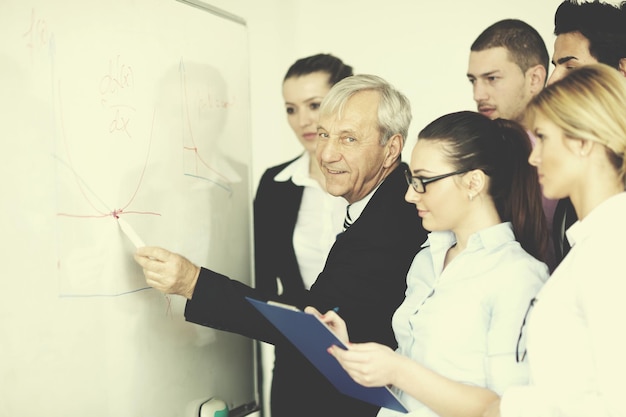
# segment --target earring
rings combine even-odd
[[[474,195],[472,193],[468,193],[468,197],[470,201],[473,201]]]

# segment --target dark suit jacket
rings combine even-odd
[[[427,235],[413,205],[403,201],[407,186],[403,173],[407,166],[402,164],[384,180],[360,216],[347,231],[339,235],[329,254],[325,267],[310,290],[295,291],[280,300],[302,308],[310,304],[323,312],[336,306],[346,322],[353,342],[375,341],[395,348],[396,344],[391,324],[391,317],[404,298],[408,268]],[[276,345],[272,395],[272,417],[315,416],[336,416],[357,415],[362,417],[375,416],[379,408],[342,395],[268,322],[245,300],[244,296],[265,299],[262,292],[210,270],[202,268],[192,299],[187,302],[185,314],[187,320],[202,325],[237,333]]]
[[[574,208],[569,198],[565,198],[558,201],[554,214],[553,221],[553,239],[555,251],[556,263],[556,267],[561,262],[568,253],[571,247],[565,234],[566,230],[578,220],[578,218]]]
[[[274,177],[293,161],[293,160],[266,170],[259,183],[254,203],[255,276],[255,287],[267,297],[275,296],[278,292],[277,283],[277,278],[280,279],[285,297],[289,297],[289,293],[302,291],[304,286],[293,244],[293,235],[303,194],[304,187],[295,185],[292,181],[278,182],[274,181]]]

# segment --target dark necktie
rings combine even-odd
[[[353,222],[349,212],[350,204],[346,207],[346,214],[343,225],[344,231],[348,229],[352,224],[352,222]]]

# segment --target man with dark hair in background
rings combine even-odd
[[[556,36],[552,61],[554,69],[548,81],[548,85],[565,77],[568,71],[578,67],[595,63],[604,63],[618,70],[622,75],[626,76],[626,0],[619,6],[597,1],[580,3],[575,0],[566,0],[561,3],[556,11],[554,21],[554,32]],[[559,201],[555,210],[553,221],[553,236],[557,263],[561,261],[571,248],[564,233],[578,218],[570,200],[566,198]]]
[[[522,118],[525,107],[532,97],[544,88],[549,64],[549,55],[543,39],[534,28],[521,20],[513,19],[506,19],[497,22],[485,29],[477,38],[471,46],[467,76],[473,87],[473,93],[478,111],[492,119],[500,118],[518,121]]]
[[[471,46],[467,76],[473,87],[473,97],[477,105],[477,111],[491,119],[501,118],[523,123],[524,111],[531,99],[545,87],[549,63],[549,55],[545,43],[538,31],[525,22],[517,19],[503,19],[489,26],[478,36]],[[552,219],[557,201],[544,198],[542,202],[549,230],[552,230]],[[556,267],[553,244],[551,240],[545,258],[551,271]],[[533,144],[536,139],[529,134]]]

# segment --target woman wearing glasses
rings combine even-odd
[[[474,112],[461,112],[446,115],[434,121],[421,131],[412,152],[406,200],[415,205],[426,229],[431,231],[423,248],[415,258],[408,274],[406,298],[393,317],[393,326],[399,348],[395,351],[376,343],[351,344],[346,352],[335,346],[329,349],[355,381],[367,386],[393,385],[413,416],[480,416],[506,387],[528,381],[526,365],[515,361],[515,348],[520,326],[529,303],[548,276],[547,266],[537,258],[543,253],[548,240],[536,171],[526,163],[532,148],[528,136],[519,124],[499,119],[495,121]],[[321,317],[348,342],[348,336],[344,322],[332,311]],[[381,409],[379,416],[401,415],[391,410]]]
[[[550,198],[570,198],[579,220],[567,230],[566,235],[572,248],[539,294],[526,324],[527,356],[532,382],[530,386],[510,388],[489,411],[487,416],[595,416],[625,416],[624,379],[626,372],[626,340],[621,329],[626,315],[626,276],[624,260],[626,253],[626,201],[625,184],[626,162],[626,79],[611,67],[598,64],[578,68],[539,94],[529,105],[530,126],[538,140],[529,160],[538,170],[545,195]]]

